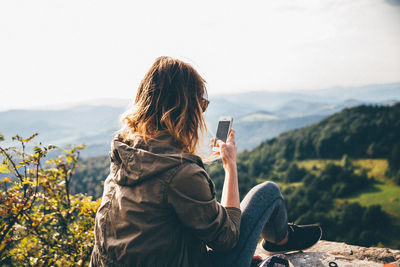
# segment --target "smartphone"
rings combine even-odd
[[[232,127],[233,119],[233,117],[229,116],[224,116],[219,119],[215,140],[213,145],[213,151],[219,152],[221,148],[217,147],[216,148],[217,140],[222,140],[220,141],[226,142],[229,132]]]

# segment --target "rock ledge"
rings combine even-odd
[[[381,267],[386,263],[391,263],[396,267],[400,265],[400,250],[395,250],[391,249],[370,247],[371,248],[362,247],[335,242],[325,241],[321,240],[319,243],[310,249],[303,252],[293,253],[285,255],[291,264],[291,266],[300,267],[308,267],[313,266],[317,267],[328,266],[330,262],[335,262],[339,267],[362,266]],[[258,255],[265,259],[269,257],[265,252],[265,251],[258,246],[255,254]]]

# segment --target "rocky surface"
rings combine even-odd
[[[400,250],[395,250],[384,248],[377,248],[373,247],[369,248],[350,245],[343,243],[324,241],[320,241],[319,243],[310,249],[303,252],[285,254],[285,258],[289,260],[290,266],[299,267],[309,267],[336,266],[330,262],[336,263],[338,267],[352,267],[356,266],[381,267],[385,264],[390,263],[397,267],[400,265]],[[261,256],[264,260],[270,256],[264,252],[265,251],[258,246],[255,254]]]

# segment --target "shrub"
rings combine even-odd
[[[34,147],[32,152],[26,152],[27,145],[37,134],[25,139],[17,135],[12,140],[20,143],[21,149],[14,147],[4,148],[0,146],[0,176],[2,180],[0,186],[0,262],[5,266],[84,266],[88,265],[94,241],[93,235],[94,219],[100,200],[94,201],[83,194],[71,195],[69,186],[79,159],[79,151],[85,147],[83,145],[75,146],[68,150],[59,148],[53,145],[45,146],[40,145]],[[50,151],[54,152],[51,159],[48,155]],[[47,155],[48,160],[42,163]],[[0,135],[0,141],[5,139]]]

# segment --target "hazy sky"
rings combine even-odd
[[[83,0],[13,1],[0,0],[0,110],[19,107],[27,107],[108,97],[133,98],[139,82],[156,57],[166,55],[180,58],[193,64],[207,81],[210,94],[260,90],[284,90],[315,89],[343,85],[359,85],[400,81],[400,0],[334,0],[214,1],[91,1]]]

